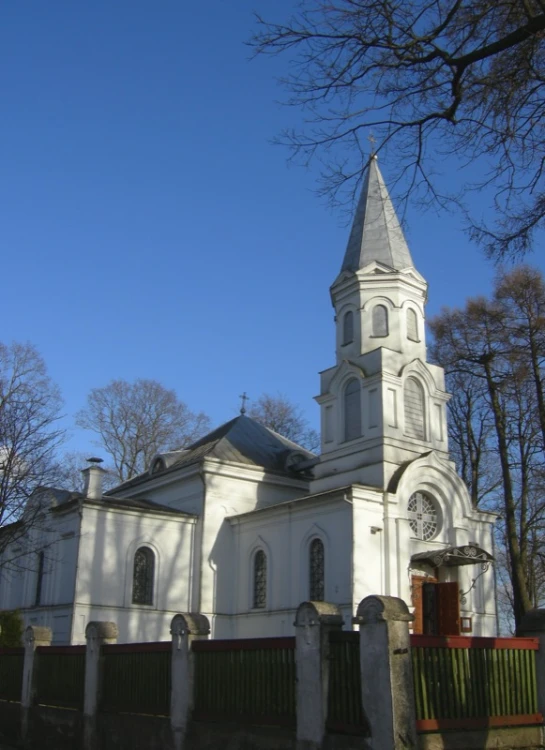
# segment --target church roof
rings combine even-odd
[[[207,434],[184,450],[168,453],[169,461],[164,471],[170,471],[194,464],[208,457],[222,461],[247,464],[260,467],[266,470],[288,472],[296,469],[296,461],[287,466],[287,459],[292,456],[300,456],[302,461],[315,458],[314,454],[249,417],[240,415]],[[145,472],[109,491],[109,495],[146,481],[150,478],[149,472]],[[176,453],[178,457],[172,460]]]
[[[195,443],[172,465],[177,467],[191,463],[202,457],[209,457],[221,460],[250,464],[272,470],[285,470],[285,462],[288,455],[293,452],[302,453],[305,458],[314,458],[313,454],[292,441],[284,437],[251,418],[241,415],[224,424]]]
[[[376,154],[370,159],[361,195],[355,214],[341,272],[348,271],[354,272],[373,262],[378,262],[395,270],[400,270],[414,266],[406,241],[385,183],[378,166]]]

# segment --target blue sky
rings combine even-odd
[[[41,352],[65,399],[66,427],[73,428],[73,414],[84,406],[87,392],[116,378],[154,378],[171,388],[194,410],[204,410],[216,425],[236,415],[242,390],[255,399],[263,392],[281,392],[303,407],[310,421],[317,427],[318,409],[311,398],[318,392],[318,371],[334,364],[333,316],[328,289],[340,267],[349,229],[314,194],[318,179],[315,171],[286,166],[287,153],[270,141],[284,127],[296,124],[301,113],[277,104],[283,95],[274,78],[283,73],[286,62],[276,58],[252,60],[244,44],[254,25],[252,10],[277,19],[285,18],[292,0],[210,0],[206,3],[183,3],[179,0],[95,0],[90,4],[65,0],[34,4],[5,0],[0,13],[1,159],[0,184],[0,233],[3,279],[0,309],[3,341],[32,341]],[[445,305],[462,305],[467,296],[488,292],[495,271],[463,234],[459,217],[411,211],[406,233],[415,263],[430,285],[428,317]],[[69,449],[91,451],[93,435],[72,429]],[[529,261],[543,268],[541,242]],[[445,163],[445,180],[457,180],[453,165]],[[388,163],[380,162],[387,182]]]

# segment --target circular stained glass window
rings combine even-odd
[[[434,537],[438,530],[438,514],[436,505],[432,498],[423,492],[416,492],[410,498],[408,504],[408,517],[410,527],[415,537],[421,540],[428,540]]]

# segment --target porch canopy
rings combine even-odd
[[[464,546],[451,547],[440,550],[430,550],[412,555],[411,562],[425,562],[435,567],[439,567],[443,566],[452,567],[477,564],[488,564],[494,561],[494,557],[483,549],[475,545],[462,545]]]

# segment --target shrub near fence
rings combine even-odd
[[[367,734],[367,725],[363,714],[361,689],[359,632],[343,631],[332,631],[330,635],[328,712],[327,721],[327,728],[332,731],[355,734]]]
[[[23,667],[24,659],[24,648],[0,648],[0,700],[20,702],[22,690]]]
[[[412,635],[411,639],[417,725],[418,730],[483,728],[489,726],[506,726],[540,724],[543,720],[537,706],[537,698],[535,652],[538,648],[538,638],[483,638],[422,636]]]
[[[102,699],[100,709],[107,712],[129,713],[168,716],[170,712],[171,666],[171,642],[150,642],[135,644],[116,644],[102,646],[103,662],[103,678]]]
[[[82,710],[83,706],[85,662],[85,646],[46,646],[37,648],[36,700],[38,704],[71,708]]]
[[[229,640],[194,641],[192,647],[195,666],[194,671],[194,718],[199,720],[244,722],[249,724],[294,726],[296,719],[295,694],[295,637],[281,637],[277,638]]]

